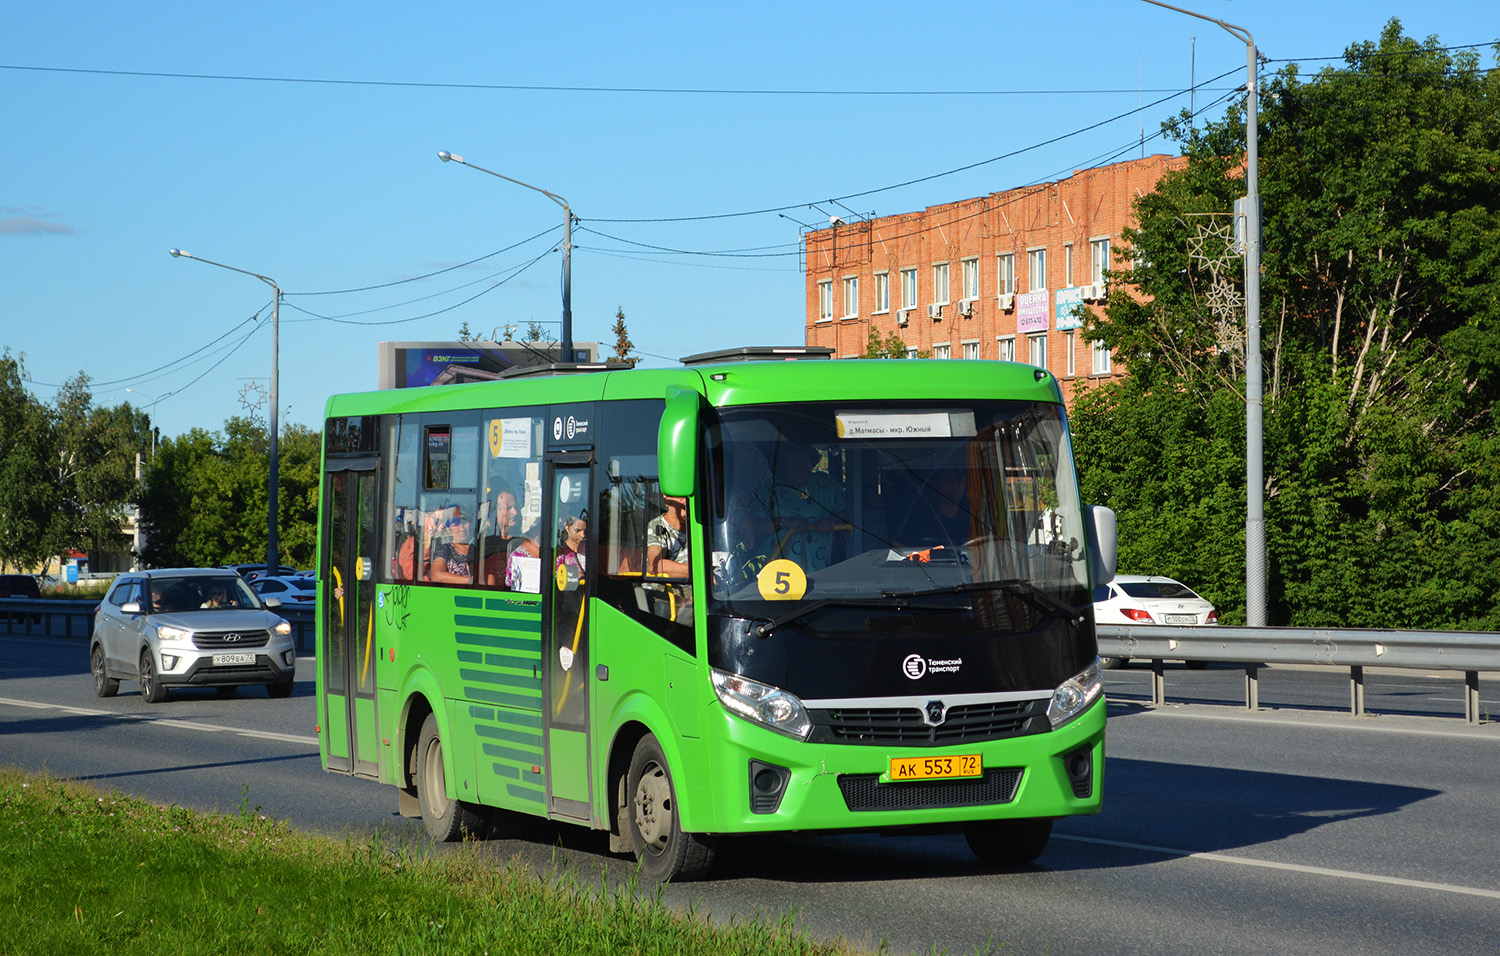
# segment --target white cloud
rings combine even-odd
[[[52,234],[67,235],[74,235],[74,228],[63,223],[51,222],[26,215],[12,216],[0,217],[0,235]]]

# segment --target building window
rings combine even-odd
[[[978,259],[962,259],[962,298],[971,300],[979,297]]]
[[[963,354],[963,358],[969,360],[976,360],[980,358],[980,345],[978,341],[966,341],[962,343]]]
[[[1046,260],[1046,248],[1028,250],[1028,291],[1035,291],[1047,289]]]
[[[947,359],[951,358],[951,347],[949,343],[934,344],[934,357],[940,359]]]
[[[997,295],[1013,294],[1016,292],[1014,255],[1009,253],[997,254]]]
[[[1105,282],[1105,273],[1109,266],[1109,238],[1095,239],[1090,242],[1091,250],[1090,283],[1102,286]]]
[[[908,309],[914,309],[917,305],[917,272],[915,268],[901,270],[902,294],[902,307]]]
[[[915,347],[908,347],[906,353],[906,359],[914,359],[918,358],[919,350]]]
[[[1047,343],[1045,334],[1028,335],[1029,357],[1029,363],[1044,370],[1047,366]]]
[[[940,263],[933,266],[933,282],[934,286],[933,295],[935,304],[946,305],[949,301],[949,263]]]
[[[885,313],[889,311],[889,272],[880,272],[875,274],[874,279],[875,283],[874,288],[875,294],[874,313]]]
[[[843,281],[844,309],[843,318],[856,318],[859,314],[858,289],[858,277],[846,277]]]
[[[1096,375],[1111,374],[1112,368],[1111,352],[1102,341],[1093,341],[1091,345],[1092,351],[1092,372]]]
[[[830,321],[833,315],[832,292],[832,285],[831,280],[823,280],[818,283],[819,303],[819,321]]]
[[[1074,244],[1070,242],[1065,244],[1064,249],[1064,270],[1065,274],[1064,279],[1063,286],[1070,288],[1074,286]]]
[[[1004,336],[997,338],[998,354],[997,358],[1001,361],[1015,362],[1015,341],[1013,336]]]
[[[1071,330],[1065,332],[1064,349],[1065,347],[1065,376],[1072,377],[1076,374],[1075,369],[1075,332]]]

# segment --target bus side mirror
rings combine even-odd
[[[696,391],[679,387],[669,387],[665,407],[658,434],[658,469],[661,494],[673,496],[691,496],[695,490],[698,455],[697,444],[700,396]]]
[[[1094,584],[1103,584],[1113,579],[1116,572],[1118,555],[1117,520],[1113,510],[1105,506],[1087,506],[1085,510],[1085,518],[1090,578]]]

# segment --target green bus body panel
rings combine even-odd
[[[355,698],[355,725],[362,730],[368,728],[369,732],[356,733],[357,759],[373,764],[379,761],[379,749],[375,733],[376,723],[376,701],[372,698]],[[344,739],[347,741],[347,730]]]
[[[709,679],[700,601],[696,655],[688,655],[613,608],[591,598],[589,733],[545,732],[542,692],[542,595],[384,584],[377,587],[378,708],[358,707],[360,740],[378,745],[379,780],[401,786],[413,708],[424,702],[436,715],[449,759],[449,796],[546,816],[550,749],[558,774],[549,780],[555,796],[591,802],[594,827],[614,823],[613,790],[606,784],[613,753],[618,766],[641,733],[655,734],[673,771],[681,826],[692,833],[735,833],[898,826],[992,818],[1064,816],[1099,812],[1104,768],[1105,703],[1102,698],[1071,722],[1049,733],[946,747],[809,744],[742,720],[720,706]],[[664,400],[673,386],[697,391],[711,407],[791,402],[995,398],[1063,404],[1057,380],[1029,365],[989,361],[887,361],[756,362],[538,378],[336,395],[325,406],[328,418],[630,399]],[[985,767],[1020,767],[1023,777],[1011,803],[976,807],[851,812],[838,787],[839,775],[884,773],[892,758],[978,752]],[[751,758],[786,767],[793,774],[777,813],[750,812],[749,765]],[[325,764],[333,740],[349,740],[341,699],[326,698],[319,672],[319,703]],[[1085,748],[1094,751],[1094,785],[1090,797],[1074,796],[1061,757]],[[402,614],[390,595],[400,588]]]
[[[347,720],[347,698],[343,696],[324,696],[320,693],[320,724],[323,729],[320,740],[325,767],[329,756],[344,758],[351,757],[349,745],[350,735]],[[321,669],[319,675],[319,683],[322,683]]]

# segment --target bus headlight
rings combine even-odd
[[[1086,669],[1062,684],[1055,690],[1047,710],[1047,718],[1054,729],[1071,720],[1095,701],[1102,693],[1102,681],[1099,661],[1097,657]]]
[[[727,709],[751,721],[799,739],[806,739],[811,731],[811,721],[800,699],[781,689],[713,668],[711,672],[712,683],[721,702]]]

